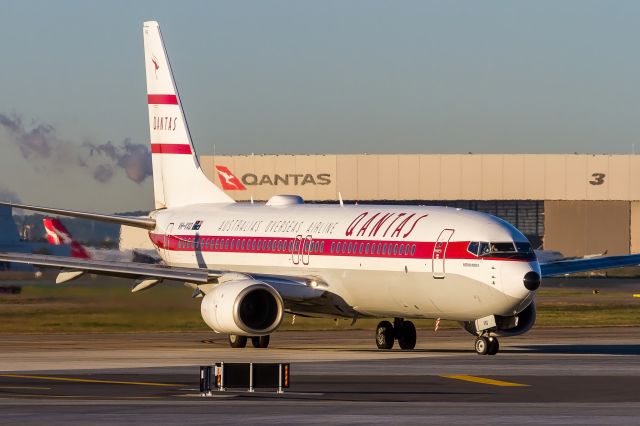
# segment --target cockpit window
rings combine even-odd
[[[477,256],[484,257],[494,257],[516,259],[529,259],[533,257],[534,253],[529,243],[525,242],[470,242],[467,249],[471,253]]]
[[[479,242],[470,242],[467,249],[470,253],[477,256],[478,254]]]

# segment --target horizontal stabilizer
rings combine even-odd
[[[0,202],[0,205],[8,206],[15,208],[52,214],[67,216],[100,221],[113,223],[151,230],[155,229],[156,224],[154,219],[122,216],[118,215],[109,215],[94,213],[81,212],[69,210],[45,207],[27,205],[11,203]]]

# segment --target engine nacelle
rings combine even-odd
[[[265,283],[249,279],[226,281],[216,286],[204,296],[201,305],[201,315],[206,324],[216,332],[240,335],[256,336],[269,334],[276,330],[282,321],[284,311],[282,298],[275,289]]]
[[[536,317],[536,310],[535,303],[531,302],[525,309],[515,316],[495,316],[496,324],[496,329],[491,331],[491,335],[507,337],[519,335],[524,333],[531,329],[535,323]],[[469,334],[478,335],[478,334],[474,320],[460,323]]]

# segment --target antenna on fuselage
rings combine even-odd
[[[344,207],[344,203],[340,192],[338,192],[339,203],[341,207]]]

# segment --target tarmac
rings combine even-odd
[[[275,332],[269,349],[231,349],[224,336],[208,333],[20,334],[0,334],[0,424],[102,424],[125,423],[146,424],[502,424],[640,424],[640,327],[614,327],[610,328],[536,328],[523,336],[501,339],[501,352],[495,356],[477,356],[473,350],[473,337],[460,330],[419,330],[417,349],[377,351],[372,331]],[[199,392],[199,366],[220,362],[291,362],[291,387],[282,395],[269,388],[250,393],[243,389],[232,389],[203,398]]]

